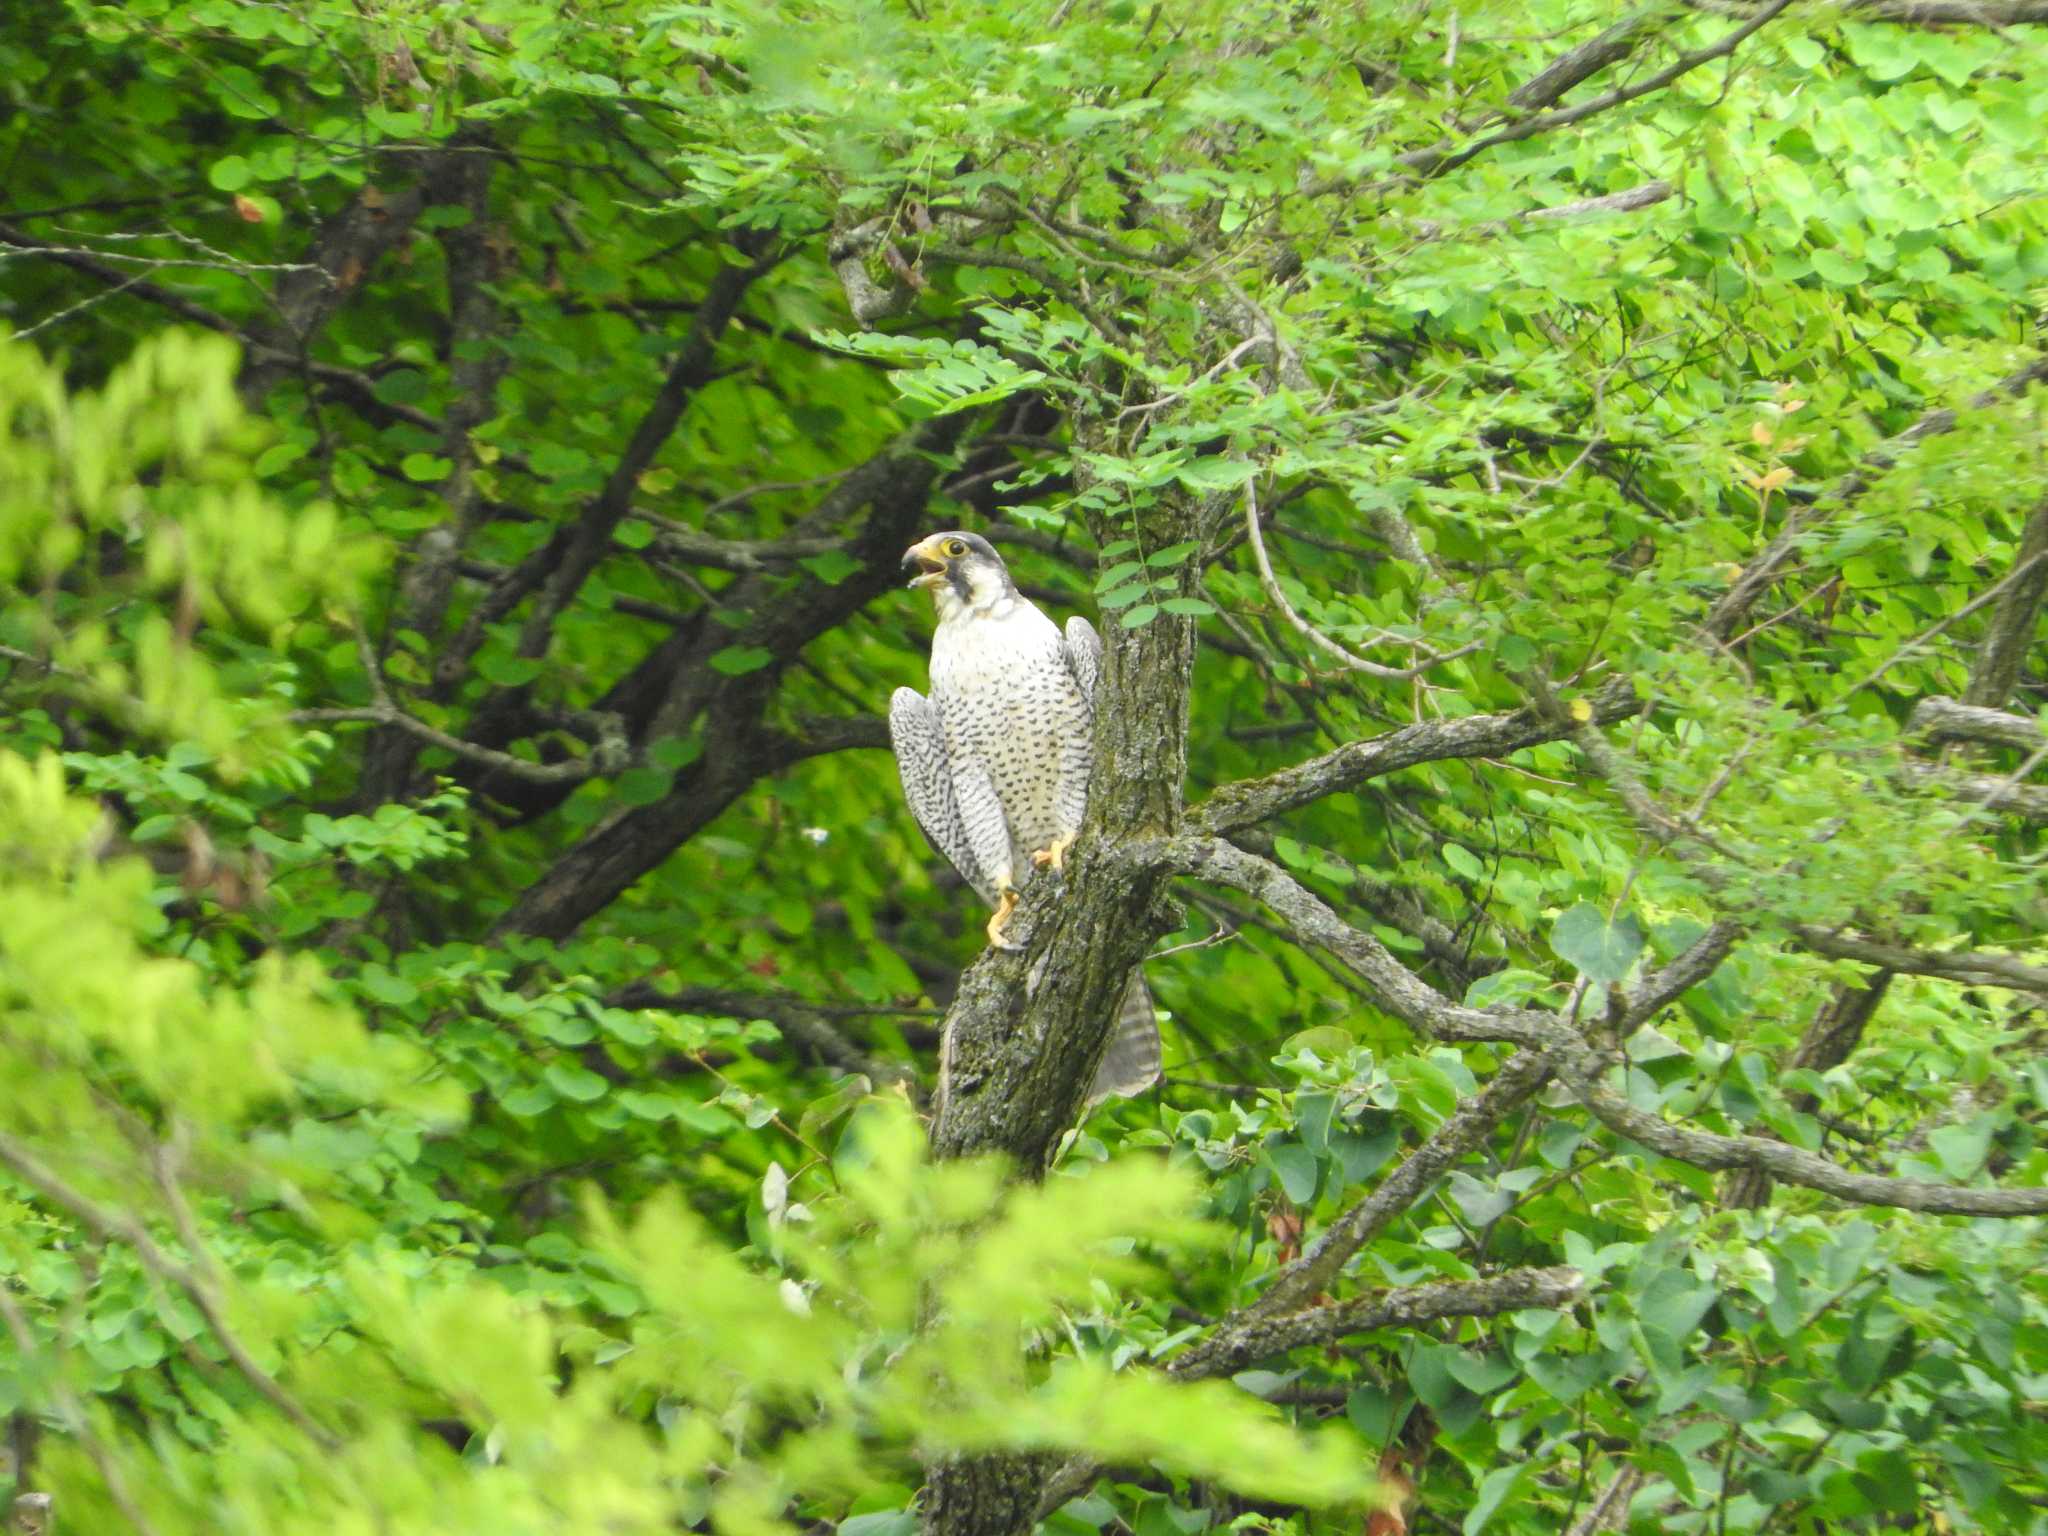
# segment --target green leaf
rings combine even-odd
[[[453,462],[447,458],[420,452],[415,452],[405,456],[401,464],[401,471],[408,479],[418,482],[437,482],[447,477],[453,470]]]
[[[1313,1203],[1319,1179],[1319,1164],[1314,1154],[1297,1142],[1284,1142],[1265,1148],[1264,1154],[1288,1198],[1300,1207]]]
[[[1470,1391],[1482,1396],[1495,1392],[1517,1379],[1521,1373],[1514,1365],[1496,1355],[1477,1354],[1460,1349],[1446,1363],[1451,1376]]]
[[[1553,950],[1589,979],[1611,985],[1624,981],[1646,944],[1645,932],[1629,914],[1612,923],[1591,904],[1581,903],[1561,915],[1553,925],[1550,942]]]
[[[1533,1470],[1532,1463],[1524,1459],[1491,1469],[1481,1478],[1476,1495],[1462,1525],[1463,1536],[1479,1536],[1502,1506],[1529,1480]]]
[[[1449,1177],[1449,1193],[1470,1226],[1482,1227],[1496,1220],[1513,1207],[1513,1196],[1500,1188],[1486,1185],[1460,1170],[1454,1170]]]
[[[832,549],[818,555],[802,557],[797,564],[827,586],[838,586],[861,569],[861,565],[843,550]]]
[[[1371,1446],[1386,1447],[1408,1415],[1409,1404],[1399,1403],[1390,1393],[1368,1382],[1354,1389],[1346,1400],[1346,1417]]]
[[[1468,880],[1477,881],[1483,880],[1485,873],[1484,867],[1478,858],[1458,843],[1445,843],[1441,851],[1445,862],[1457,873]]]
[[[1196,597],[1171,597],[1160,601],[1162,611],[1179,616],[1198,618],[1214,614],[1217,610],[1207,600]]]
[[[578,1064],[567,1061],[556,1061],[548,1065],[542,1073],[543,1081],[563,1098],[582,1103],[594,1102],[606,1095],[609,1085],[603,1077]]]
[[[1099,593],[1108,591],[1140,574],[1144,568],[1138,561],[1124,561],[1105,567],[1098,576],[1093,589]]]
[[[486,680],[503,687],[522,687],[539,678],[545,666],[540,660],[501,653],[486,653],[477,660],[476,670]]]
[[[855,1516],[838,1523],[839,1536],[914,1536],[918,1524],[915,1512],[908,1510],[896,1510]]]
[[[1160,609],[1155,603],[1143,603],[1128,610],[1121,615],[1119,622],[1124,629],[1135,629],[1148,623],[1158,616]]]
[[[773,652],[760,646],[735,645],[723,648],[708,657],[708,665],[714,670],[726,676],[740,676],[757,671],[771,664],[774,659]]]
[[[209,183],[220,191],[232,193],[239,191],[248,185],[253,178],[253,171],[248,161],[241,155],[231,154],[222,157],[214,162],[208,174]]]

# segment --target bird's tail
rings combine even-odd
[[[1160,1076],[1162,1063],[1161,1044],[1152,995],[1140,969],[1133,969],[1124,991],[1113,1033],[1088,1095],[1090,1105],[1110,1096],[1132,1097],[1149,1088]]]

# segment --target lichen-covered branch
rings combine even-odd
[[[1554,1068],[1583,1106],[1607,1128],[1656,1152],[1704,1169],[1758,1168],[1777,1178],[1855,1202],[1946,1214],[2009,1216],[2048,1213],[2048,1189],[1979,1188],[1855,1173],[1823,1157],[1774,1141],[1748,1136],[1726,1136],[1675,1125],[1635,1107],[1602,1082],[1611,1064],[1565,1019],[1553,1013],[1525,1008],[1473,1009],[1437,993],[1370,936],[1349,927],[1308,890],[1276,866],[1217,841],[1187,837],[1166,853],[1181,870],[1242,888],[1284,918],[1298,938],[1326,949],[1357,969],[1390,1014],[1441,1039],[1509,1041],[1548,1055]]]
[[[1434,761],[1502,756],[1567,736],[1570,728],[1543,719],[1532,709],[1420,722],[1345,746],[1264,777],[1221,786],[1189,814],[1192,827],[1221,836],[1331,795],[1349,791],[1368,781],[1399,770]],[[1643,704],[1625,680],[1606,684],[1586,699],[1594,723],[1607,724],[1639,714]]]
[[[1170,1374],[1195,1379],[1234,1373],[1253,1362],[1300,1346],[1326,1343],[1349,1335],[1386,1328],[1411,1327],[1444,1318],[1492,1316],[1515,1309],[1568,1306],[1582,1291],[1585,1279],[1575,1268],[1557,1267],[1518,1269],[1472,1281],[1443,1281],[1399,1289],[1381,1290],[1286,1313],[1226,1319],[1204,1343],[1168,1364]]]

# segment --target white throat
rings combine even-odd
[[[963,597],[949,581],[942,581],[933,588],[938,621],[942,626],[963,618],[986,619],[1004,619],[1023,601],[1012,586],[998,573],[975,568],[969,572],[967,596]]]

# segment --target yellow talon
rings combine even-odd
[[[1046,848],[1034,851],[1030,856],[1032,864],[1039,869],[1049,868],[1057,872],[1063,871],[1065,853],[1075,840],[1073,833],[1055,840]]]
[[[989,942],[994,947],[1007,950],[1019,947],[1003,937],[1003,931],[1020,899],[1017,890],[1005,887],[1000,893],[998,905],[988,922],[986,931]]]

